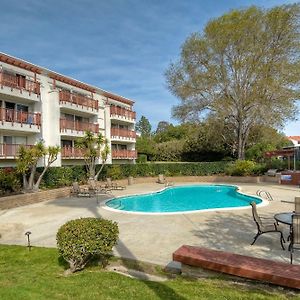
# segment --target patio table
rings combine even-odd
[[[291,212],[285,212],[281,213],[278,213],[274,215],[274,219],[278,222],[291,226],[292,224],[292,215],[295,213]]]

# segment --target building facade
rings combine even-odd
[[[77,138],[84,136],[85,131],[90,130],[96,134],[100,133],[109,140],[111,152],[107,163],[134,163],[137,155],[135,148],[136,134],[135,129],[136,114],[133,110],[134,101],[81,82],[0,52],[0,166],[14,166],[20,145],[25,145],[29,147],[42,139],[46,146],[61,146],[61,151],[59,157],[53,165],[58,166],[66,165],[83,164],[83,153],[74,145]]]

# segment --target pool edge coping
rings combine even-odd
[[[217,208],[213,208],[197,210],[189,211],[167,212],[142,212],[132,211],[120,210],[112,208],[106,205],[106,203],[112,200],[125,197],[142,195],[158,193],[170,188],[178,186],[185,186],[185,184],[181,184],[177,185],[171,186],[166,186],[159,190],[151,192],[140,193],[136,193],[123,196],[118,196],[112,199],[109,199],[104,202],[100,203],[100,207],[108,211],[119,213],[131,214],[138,215],[148,215],[152,216],[159,215],[163,216],[170,215],[174,215],[200,213],[216,211],[227,211],[247,209],[251,208],[251,206],[237,207]],[[237,189],[236,191],[242,195],[250,197],[256,198],[262,201],[261,203],[257,204],[257,207],[264,207],[269,205],[269,201],[263,198],[256,195],[250,195],[243,192],[241,187],[237,185],[231,184],[225,184],[219,183],[217,184],[209,184],[212,185],[216,185],[236,187]],[[193,183],[193,185],[204,185],[209,183]]]

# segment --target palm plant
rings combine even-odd
[[[99,175],[103,169],[108,157],[110,150],[108,140],[100,133],[97,135],[90,131],[86,131],[84,137],[80,138],[76,140],[75,147],[82,150],[84,159],[88,174],[90,180],[91,179],[98,180]],[[96,174],[96,165],[100,163],[102,165]]]

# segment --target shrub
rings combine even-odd
[[[113,165],[108,169],[107,173],[107,177],[109,177],[113,179],[114,180],[122,178],[122,173],[121,169],[119,165]]]
[[[3,169],[0,169],[0,195],[5,195],[14,192],[19,192],[21,189],[21,183],[20,176],[11,168],[7,168]]]
[[[43,178],[41,185],[41,187],[52,188],[56,188],[66,186],[70,186],[74,181],[81,182],[85,182],[86,180],[86,174],[85,167],[83,166],[74,166],[72,167],[53,167],[48,169]],[[42,172],[42,168],[38,168],[38,172]]]
[[[173,141],[169,141],[161,143],[155,145],[155,154],[154,156],[155,160],[160,161],[180,161],[184,148],[184,144],[182,140],[171,140]]]
[[[226,170],[226,174],[233,176],[243,176],[252,175],[254,174],[257,167],[257,165],[256,163],[252,161],[242,160],[237,160],[236,162],[229,166]]]
[[[82,218],[69,221],[60,227],[56,235],[58,249],[60,254],[69,264],[71,273],[83,269],[89,261],[97,256],[101,257],[102,259],[106,259],[111,252],[117,241],[119,232],[117,223],[106,219],[90,218]]]
[[[147,161],[147,155],[143,154],[139,154],[137,159],[136,162],[139,163],[146,163]]]

